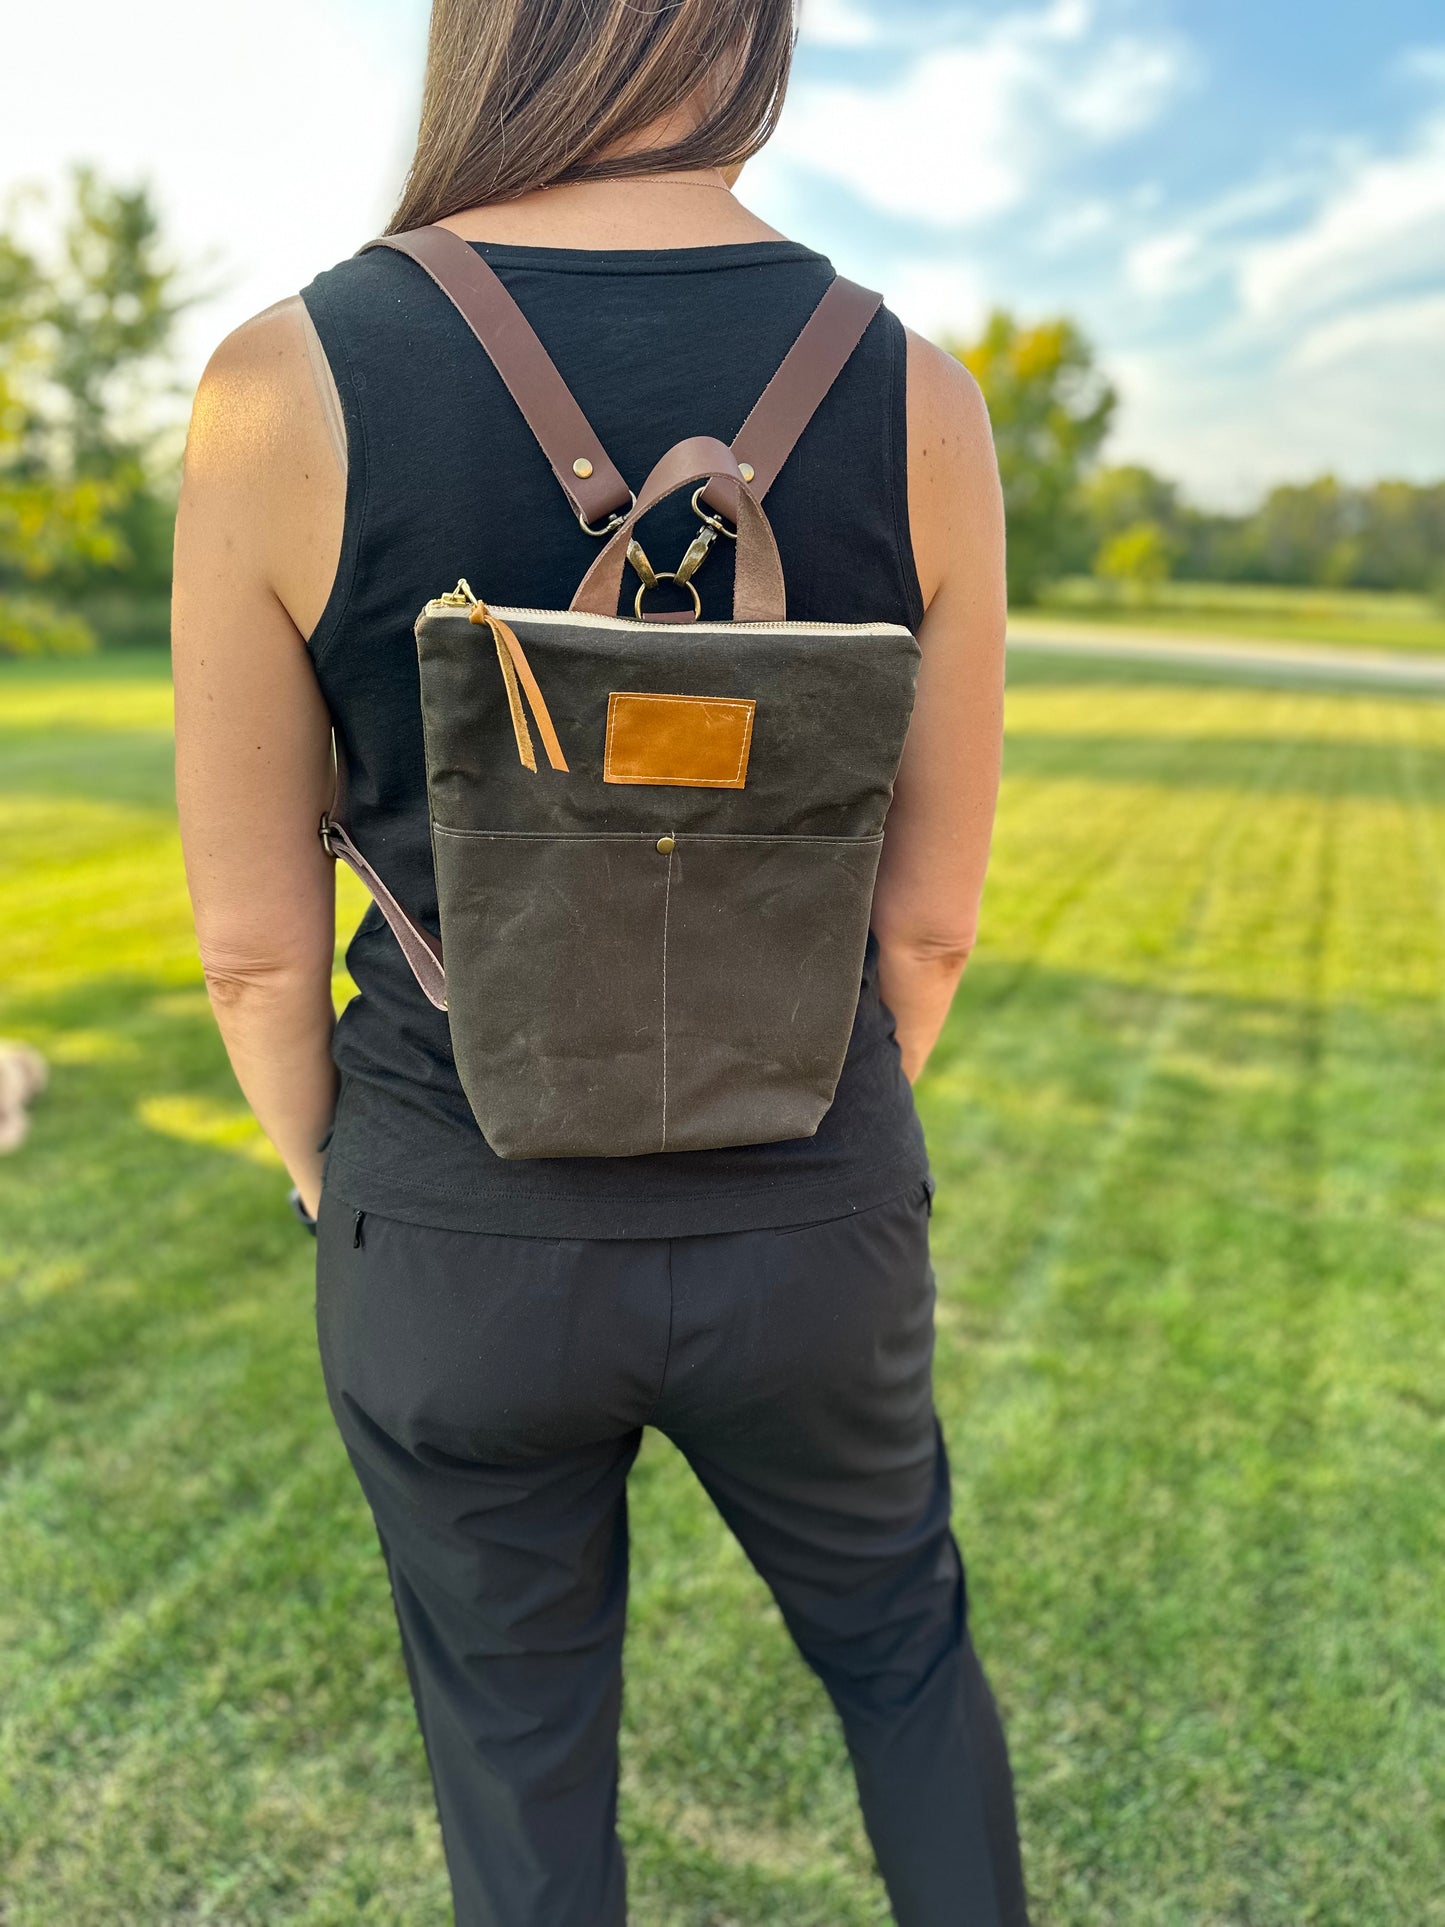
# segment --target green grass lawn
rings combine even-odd
[[[939,1392],[978,1638],[1010,1721],[1038,1927],[1409,1927],[1445,1923],[1445,1641],[1441,1600],[1445,1273],[1445,705],[1422,699],[1234,686],[1181,671],[1035,658],[1013,665],[1007,778],[982,945],[921,1096],[938,1173]],[[434,1927],[446,1917],[444,1872],[379,1554],[325,1405],[314,1349],[310,1249],[284,1210],[284,1182],[239,1104],[197,979],[170,805],[168,693],[160,657],[0,667],[0,1032],[33,1038],[55,1065],[29,1146],[0,1165],[0,1564],[0,1920],[10,1927]],[[666,1442],[651,1434],[633,1479],[634,1570],[623,1815],[638,1927],[856,1927],[885,1921],[832,1716],[758,1583]]]
[[[1222,583],[1171,582],[1159,586],[1144,605],[1122,601],[1092,578],[1073,578],[1054,583],[1039,606],[1019,611],[1013,626],[1022,634],[1039,622],[1073,621],[1190,636],[1262,640],[1445,653],[1445,608],[1422,595]]]

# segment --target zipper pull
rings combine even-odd
[[[435,599],[441,605],[451,607],[468,607],[476,605],[478,600],[465,577],[458,579],[455,589]]]
[[[359,1249],[364,1248],[364,1237],[363,1233],[365,1214],[365,1210],[357,1210],[354,1215],[353,1249]]]

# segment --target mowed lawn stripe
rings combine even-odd
[[[1312,779],[1313,804],[1290,796],[1287,767],[1246,851],[1232,853],[1193,1008],[1147,1098],[1131,1158],[1068,1254],[1068,1272],[1035,1350],[1037,1425],[1014,1439],[1007,1465],[988,1453],[976,1534],[990,1576],[1002,1576],[990,1620],[1016,1636],[1019,1614],[1035,1621],[1038,1668],[1018,1667],[1028,1741],[1036,1718],[1047,1739],[1034,1764],[1035,1861],[1055,1878],[1063,1918],[1145,1920],[1434,1918],[1434,1831],[1387,1823],[1373,1798],[1370,1851],[1340,1856],[1340,1810],[1358,1796],[1378,1753],[1331,1752],[1326,1718],[1352,1709],[1347,1679],[1331,1682],[1341,1704],[1310,1710],[1304,1685],[1318,1641],[1349,1642],[1354,1626],[1320,1616],[1317,1594],[1334,1558],[1382,1565],[1383,1542],[1370,1517],[1326,1500],[1302,1523],[1301,1485],[1330,1482],[1354,1457],[1354,1441],[1319,1414],[1319,1361],[1333,1341],[1325,1306],[1332,1286],[1315,1223],[1322,1191],[1319,1115],[1357,1156],[1361,1134],[1334,1106],[1326,1044],[1341,1013],[1325,1003],[1325,955],[1357,938],[1347,911],[1357,885],[1376,891],[1393,802],[1360,805],[1350,741],[1342,736],[1338,793]],[[1438,1740],[1395,1726],[1390,1785],[1416,1814],[1440,1763]],[[1405,1617],[1420,1637],[1411,1692],[1429,1701],[1440,1658],[1439,1624],[1418,1599]],[[1370,1070],[1386,1091],[1419,1035],[1413,1009],[1384,1053],[1372,1037]],[[1315,1759],[1307,1801],[1279,1736],[1301,1720]],[[1104,1746],[1124,1745],[1108,1812],[1087,1796]],[[1339,737],[1337,713],[1274,711],[1286,735],[1306,724]],[[1340,1296],[1357,1317],[1368,1316],[1371,1280],[1354,1273]],[[1417,1277],[1418,1299],[1439,1314],[1439,1269]],[[1050,1537],[1084,1552],[1071,1571]],[[1196,776],[1207,783],[1208,745],[1201,741]],[[1381,1600],[1354,1625],[1390,1617]],[[957,1424],[967,1440],[974,1422],[966,1405]],[[1117,1865],[1131,1867],[1138,1889],[1128,1892]],[[1367,858],[1346,873],[1345,849]],[[1421,1912],[1397,1911],[1404,1891]],[[1416,1579],[1431,1570],[1417,1548]]]

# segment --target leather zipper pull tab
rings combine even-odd
[[[524,692],[543,742],[543,747],[551,768],[566,774],[568,767],[543,697],[518,638],[508,624],[488,609],[484,602],[477,601],[470,610],[469,621],[490,630],[501,669],[520,762],[532,773],[536,773],[537,763],[523,705]]]

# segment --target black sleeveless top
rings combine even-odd
[[[437,929],[413,624],[424,602],[467,576],[478,595],[497,605],[565,608],[595,553],[496,370],[452,305],[413,262],[384,248],[344,260],[302,291],[339,389],[349,445],[345,524],[336,583],[307,647],[349,763],[349,829],[411,915]],[[785,1225],[850,1213],[893,1196],[928,1173],[923,1138],[877,979],[877,945],[870,936],[853,1034],[834,1102],[813,1137],[766,1145],[607,1159],[499,1160],[485,1143],[456,1076],[445,1017],[423,998],[387,925],[370,907],[346,954],[359,994],[341,1015],[333,1041],[341,1088],[325,1166],[325,1188],[355,1208],[446,1228],[549,1237],[668,1237]],[[522,307],[613,459],[635,489],[671,444],[698,433],[730,441],[834,275],[826,257],[789,241],[615,252],[474,243]],[[784,566],[790,618],[898,621],[916,632],[923,608],[906,522],[905,333],[894,315],[881,309],[765,498]],[[656,568],[674,566],[697,527],[685,491],[651,511],[639,533]],[[696,579],[707,617],[731,610],[731,543],[718,541]]]

